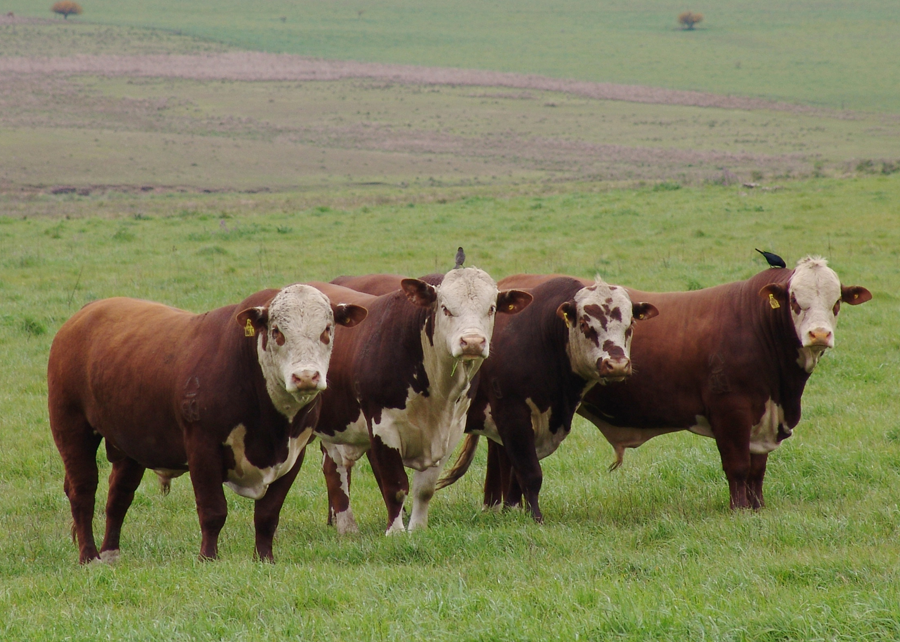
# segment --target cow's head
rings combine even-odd
[[[488,358],[496,313],[515,314],[527,307],[532,301],[531,293],[515,290],[499,292],[495,282],[488,274],[477,268],[457,268],[447,273],[439,285],[434,286],[418,279],[405,279],[400,283],[408,299],[415,305],[431,309],[433,313],[432,342],[436,349],[447,352],[452,359],[481,360]]]
[[[607,284],[598,277],[593,285],[579,289],[571,300],[563,303],[557,308],[557,316],[562,319],[568,329],[567,351],[573,372],[589,381],[620,381],[631,375],[630,346],[634,322],[651,318],[658,314],[657,308],[650,303],[633,303],[624,288]]]
[[[335,324],[351,327],[366,319],[367,310],[360,306],[348,304],[333,305],[325,294],[310,285],[296,284],[282,289],[266,305],[242,310],[236,318],[248,337],[257,337],[257,355],[270,397],[278,410],[290,418],[326,387],[327,371],[332,351]]]
[[[842,286],[836,273],[827,266],[826,260],[820,257],[806,257],[798,262],[786,287],[780,284],[769,284],[762,288],[758,294],[769,300],[772,309],[788,306],[795,331],[801,345],[798,363],[807,372],[813,371],[823,351],[834,346],[834,336],[836,321],[842,301],[853,306],[869,301],[873,296],[866,288],[859,286]]]

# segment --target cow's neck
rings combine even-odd
[[[812,371],[802,366],[797,357],[801,344],[798,338],[787,305],[773,310],[769,301],[758,296],[758,291],[768,280],[761,284],[752,279],[746,293],[747,309],[753,310],[752,323],[760,331],[762,353],[765,358],[765,370],[772,378],[772,399],[785,410],[785,424],[791,427],[796,425],[800,418],[800,399]]]

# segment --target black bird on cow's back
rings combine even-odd
[[[786,268],[786,264],[784,260],[779,256],[773,253],[765,251],[760,250],[755,248],[757,252],[763,255],[769,266],[773,268]]]
[[[462,247],[459,247],[456,254],[455,263],[454,269],[462,268],[463,264],[465,261],[465,253]]]

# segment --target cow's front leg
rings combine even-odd
[[[261,561],[274,562],[273,545],[274,536],[280,520],[280,513],[288,492],[301,468],[305,454],[305,447],[300,453],[294,465],[287,473],[270,484],[264,496],[255,502],[254,509],[255,542],[256,554]]]
[[[376,472],[376,477],[379,481],[383,498],[388,512],[388,528],[386,534],[393,534],[405,532],[402,509],[409,490],[409,482],[400,453],[397,449],[387,446],[378,435],[373,435],[370,460]]]
[[[509,466],[501,445],[488,438],[488,449],[486,471],[483,492],[483,509],[490,509],[501,506],[503,500],[503,494],[506,487],[506,479],[509,473]]]
[[[408,528],[410,531],[428,528],[428,513],[430,502],[434,494],[437,481],[444,466],[446,457],[438,464],[423,471],[416,471],[413,476],[412,494],[413,498],[413,507]]]
[[[323,462],[322,469],[326,482],[329,506],[328,511],[328,524],[336,527],[338,534],[355,533],[359,530],[350,505],[350,492],[351,472],[354,461],[343,456],[340,446],[322,442]]]
[[[218,538],[227,516],[227,504],[223,488],[225,467],[220,448],[189,448],[188,461],[190,474],[196,502],[202,537],[199,559],[204,560],[216,559],[218,552]]]
[[[534,520],[540,524],[544,520],[539,505],[539,495],[542,484],[542,471],[536,452],[535,435],[531,420],[531,413],[528,407],[523,403],[498,408],[493,415],[495,423],[503,441],[505,453],[514,472],[515,479],[518,483],[518,489],[511,478],[505,498],[506,505],[510,506],[523,495]]]
[[[735,509],[743,509],[751,507],[747,489],[751,461],[750,450],[750,439],[751,423],[746,413],[732,413],[719,418],[711,418],[710,423],[720,455],[723,469],[729,484],[730,498],[730,508]]]
[[[748,499],[750,503],[750,507],[754,509],[759,509],[765,506],[763,495],[763,482],[766,469],[768,454],[750,454],[750,470],[747,485]]]

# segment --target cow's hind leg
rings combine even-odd
[[[751,454],[750,459],[750,470],[748,478],[747,487],[748,498],[751,508],[758,509],[763,508],[765,504],[763,496],[763,482],[766,469],[768,454],[764,453],[762,454]]]
[[[514,472],[518,490],[512,482],[508,487],[508,493],[505,499],[505,505],[512,506],[523,495],[534,520],[540,524],[544,520],[539,505],[539,495],[542,484],[542,470],[536,453],[535,434],[532,428],[530,410],[524,405],[510,405],[502,413],[498,410],[494,415],[494,419],[503,441],[505,453]]]
[[[505,487],[504,472],[508,476],[508,463],[505,462],[505,456],[503,456],[504,462],[501,462],[502,446],[491,440],[488,440],[488,447],[487,462],[484,486],[484,495],[483,504],[485,509],[490,509],[500,506],[503,501],[503,490]]]
[[[323,442],[321,446],[323,454],[323,472],[326,482],[329,506],[328,513],[328,525],[334,525],[340,535],[359,532],[358,526],[354,517],[350,503],[350,493],[351,473],[354,462],[344,457],[339,445],[327,445]]]
[[[135,492],[138,487],[146,469],[135,461],[108,446],[107,450],[113,465],[109,480],[109,493],[106,506],[106,528],[100,556],[103,561],[112,563],[118,560],[119,554],[121,528],[128,510],[133,501]]]
[[[64,490],[69,500],[73,522],[73,534],[79,549],[79,561],[83,564],[99,558],[93,533],[93,518],[98,480],[96,453],[102,438],[80,414],[60,412],[50,403],[50,420],[53,437],[62,458],[65,470]]]

